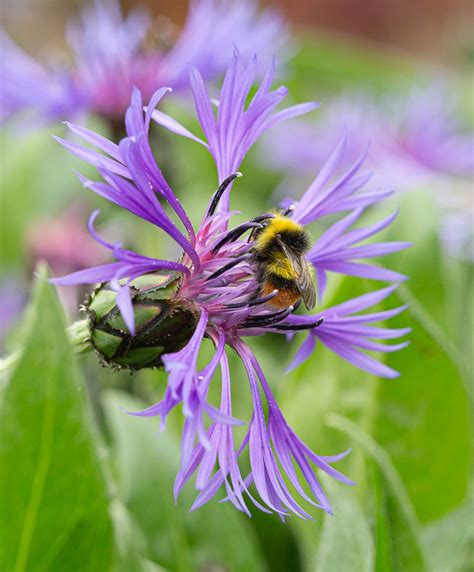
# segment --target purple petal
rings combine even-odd
[[[373,358],[355,350],[349,346],[342,344],[338,339],[328,335],[319,333],[318,337],[322,343],[342,358],[358,368],[380,377],[393,378],[399,377],[399,373],[391,368],[379,362]]]
[[[93,284],[110,281],[117,277],[123,267],[123,262],[115,262],[75,272],[65,276],[50,279],[51,284],[66,286],[84,284]]]
[[[216,136],[216,121],[207,90],[201,75],[197,69],[192,65],[190,68],[190,79],[197,115],[203,131],[209,143],[213,146]]]
[[[135,323],[133,307],[130,295],[129,283],[128,282],[124,285],[120,287],[117,283],[115,286],[117,289],[116,303],[118,307],[126,325],[132,335],[135,335]]]
[[[327,332],[332,335],[336,336],[340,335],[349,334],[377,339],[392,339],[401,337],[411,332],[411,328],[382,328],[370,326],[354,326],[349,322],[348,324],[343,316],[341,319],[328,318],[318,328],[322,332]]]
[[[318,294],[320,299],[323,299],[327,284],[327,276],[325,271],[321,268],[316,268]]]
[[[145,118],[145,130],[147,134],[149,129],[151,119],[154,111],[156,111],[156,108],[165,94],[173,90],[169,87],[164,87],[157,90],[153,95],[148,105],[145,109],[146,113]]]
[[[324,311],[326,316],[341,316],[361,311],[380,302],[386,298],[397,289],[397,285],[393,285],[370,293],[359,296],[348,301],[334,306],[329,310]]]
[[[311,250],[308,256],[310,256],[314,252],[318,252],[322,250],[340,236],[358,220],[363,212],[363,209],[355,209],[354,211],[331,226],[321,235],[314,246]]]
[[[344,262],[333,262],[321,263],[318,262],[314,263],[316,267],[321,267],[327,270],[342,274],[377,280],[393,282],[401,282],[407,279],[405,275],[391,270],[371,265],[358,263]]]
[[[65,121],[65,123],[69,130],[78,135],[83,139],[106,153],[118,162],[122,162],[120,151],[118,145],[110,141],[106,138],[95,132],[83,127]]]
[[[391,242],[384,242],[366,245],[354,248],[350,251],[352,259],[361,258],[370,258],[384,255],[396,252],[411,247],[413,243],[397,241]]]
[[[207,148],[210,148],[205,142],[193,134],[183,126],[177,121],[172,118],[168,115],[158,110],[154,110],[151,115],[151,117],[155,122],[173,132],[179,135],[186,137],[195,141],[201,144]]]
[[[354,209],[357,208],[365,208],[383,200],[394,194],[394,190],[383,190],[385,191],[368,192],[354,196],[350,196],[344,199],[338,201],[327,210],[328,213],[336,213]]]
[[[307,102],[309,103],[298,104],[283,110],[275,114],[265,123],[264,128],[262,125],[262,132],[272,127],[279,122],[294,118],[308,113],[318,108],[321,105],[317,102]]]
[[[100,167],[105,168],[125,178],[131,178],[130,174],[127,168],[113,159],[104,156],[94,151],[73,143],[53,135],[53,138],[74,155],[86,162],[96,167]]]
[[[344,155],[347,143],[347,137],[345,135],[330,156],[311,185],[298,203],[297,207],[293,214],[293,217],[296,221],[301,222],[305,219],[314,201],[316,195],[323,186],[327,184],[329,180],[333,177],[335,172],[341,163]]]

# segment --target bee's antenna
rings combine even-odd
[[[248,253],[241,256],[235,258],[225,265],[216,271],[206,278],[206,281],[209,281],[220,276],[232,268],[240,263],[253,257],[252,253]]]
[[[223,194],[227,188],[234,180],[234,179],[242,176],[242,173],[236,172],[225,179],[221,184],[213,196],[212,201],[206,216],[208,218],[214,214],[220,200]]]
[[[296,207],[296,205],[294,204],[292,204],[284,211],[283,216],[289,216],[295,211]]]
[[[215,255],[226,243],[232,242],[236,240],[243,234],[248,230],[252,229],[254,230],[263,228],[263,225],[257,222],[250,221],[241,225],[230,231],[212,248],[212,251]]]
[[[252,232],[255,232],[255,230],[264,228],[262,222],[275,217],[274,213],[266,213],[256,217],[245,223],[236,227],[230,231],[213,247],[212,252],[217,253],[223,245],[229,242],[236,240],[249,229],[253,229]]]

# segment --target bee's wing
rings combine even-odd
[[[316,291],[313,279],[311,268],[304,256],[296,256],[290,249],[286,247],[282,241],[278,241],[280,246],[287,257],[291,262],[295,271],[296,276],[295,281],[298,290],[308,310],[313,309],[316,304]]]
[[[297,272],[296,285],[308,310],[313,309],[316,304],[316,291],[310,266],[309,265],[305,258],[301,257],[295,264],[295,259],[292,260],[294,267]]]

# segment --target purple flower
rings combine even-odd
[[[369,308],[388,297],[394,291],[395,285],[353,299],[328,309],[324,311],[324,322],[316,329],[310,330],[308,337],[301,347],[289,368],[289,371],[308,358],[314,349],[316,339],[341,357],[356,366],[377,376],[391,378],[398,377],[399,373],[360,351],[362,349],[373,351],[392,352],[406,347],[407,342],[391,345],[386,345],[371,341],[370,338],[387,340],[397,338],[409,333],[410,328],[394,329],[376,327],[366,325],[388,319],[401,313],[407,306],[402,306],[391,310],[367,314],[353,315],[355,313]],[[286,321],[296,326],[303,326],[309,322],[308,316],[293,316]]]
[[[256,52],[267,58],[284,46],[288,46],[287,32],[281,17],[270,10],[259,12],[256,0],[195,0],[191,2],[188,18],[180,35],[170,50],[157,46],[150,50],[145,47],[145,40],[152,30],[152,19],[143,11],[137,9],[124,18],[118,0],[96,0],[93,6],[84,9],[78,22],[69,26],[67,36],[76,64],[69,70],[48,69],[23,52],[3,33],[1,38],[2,56],[2,86],[0,94],[0,119],[26,110],[34,113],[42,120],[58,120],[69,119],[81,112],[94,112],[113,120],[120,120],[128,106],[133,88],[137,87],[147,102],[157,89],[165,85],[183,89],[189,87],[187,68],[190,62],[198,66],[206,78],[215,78],[224,72],[234,44],[238,44],[244,56],[249,57]]]
[[[194,67],[189,73],[196,111],[205,139],[200,139],[175,120],[155,109],[167,90],[162,87],[143,112],[140,94],[135,90],[126,117],[127,136],[117,145],[86,129],[71,125],[71,129],[99,150],[60,141],[70,151],[97,168],[103,182],[80,178],[86,187],[153,224],[168,235],[184,252],[179,262],[148,258],[100,240],[91,227],[95,237],[114,254],[116,262],[84,270],[53,281],[58,284],[109,282],[117,292],[117,304],[128,327],[133,333],[135,321],[130,282],[138,276],[156,271],[181,273],[182,278],[172,303],[189,302],[199,311],[196,326],[185,347],[161,358],[169,377],[163,400],[136,415],[161,417],[163,425],[170,410],[182,403],[185,420],[182,438],[182,465],[175,482],[175,496],[194,474],[198,494],[193,509],[205,504],[224,486],[227,501],[250,516],[249,501],[265,512],[275,512],[281,517],[293,513],[304,519],[311,517],[288,488],[288,480],[301,499],[330,513],[330,506],[316,474],[320,470],[343,482],[352,483],[331,466],[346,454],[328,457],[315,454],[288,426],[257,360],[243,339],[271,332],[287,335],[303,329],[310,335],[297,356],[299,361],[309,356],[316,338],[344,359],[376,375],[392,377],[398,374],[365,354],[363,350],[392,351],[406,345],[386,346],[369,339],[391,339],[404,335],[408,330],[393,330],[365,325],[394,316],[403,309],[359,314],[387,297],[396,286],[382,289],[311,316],[293,316],[293,305],[275,312],[267,304],[276,293],[258,297],[258,282],[251,242],[241,237],[274,214],[267,213],[230,230],[229,194],[242,159],[258,137],[276,123],[312,110],[317,104],[307,103],[275,111],[286,95],[284,87],[272,91],[273,65],[248,103],[249,93],[255,80],[256,64],[235,53],[223,83],[219,102],[213,107],[200,72]],[[369,258],[406,247],[406,243],[385,243],[351,247],[391,223],[391,218],[373,227],[346,232],[367,205],[384,197],[360,190],[366,176],[360,176],[361,160],[338,178],[336,173],[346,147],[342,141],[300,201],[287,214],[304,226],[332,213],[353,212],[330,228],[335,249],[328,248],[329,235],[324,233],[309,256],[320,276],[332,270],[379,280],[399,281],[400,275],[387,273],[375,266],[361,265],[346,260]],[[215,161],[220,187],[212,197],[198,229],[194,230],[154,159],[148,140],[148,131],[152,120],[205,146]],[[230,374],[226,346],[232,348],[242,360],[249,382],[254,411],[242,442],[237,443],[233,427],[240,422],[233,417]],[[221,372],[221,400],[218,409],[207,402],[208,389],[218,367]],[[216,349],[213,358],[199,371],[197,360],[204,338],[210,339]],[[250,473],[242,474],[240,458],[248,450]],[[174,211],[173,220],[163,208],[164,202]],[[261,389],[269,407],[266,419]]]
[[[440,175],[452,175],[468,177],[474,172],[473,134],[464,128],[457,114],[459,103],[446,87],[436,85],[413,88],[408,94],[388,95],[378,102],[368,93],[344,93],[321,107],[322,113],[315,124],[305,123],[295,124],[285,130],[277,129],[271,138],[265,140],[265,159],[273,165],[309,174],[315,165],[322,166],[328,153],[346,131],[352,134],[346,157],[347,164],[351,163],[372,141],[371,165],[403,190],[417,182],[430,181]]]
[[[471,130],[466,130],[459,116],[459,100],[448,86],[439,83],[417,87],[409,92],[406,97],[389,100],[386,107],[390,116],[394,117],[394,145],[402,160],[413,164],[413,169],[424,171],[427,179],[439,174],[469,177],[474,174],[474,136]]]
[[[36,111],[37,121],[65,118],[83,109],[84,103],[82,94],[78,91],[70,74],[60,69],[53,73],[43,65],[37,62],[18,47],[0,29],[0,51],[2,55],[0,66],[0,121],[19,113]]]

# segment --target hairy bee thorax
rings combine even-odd
[[[254,250],[258,258],[262,259],[270,257],[281,250],[280,242],[297,254],[301,255],[307,252],[310,247],[310,242],[308,234],[300,224],[287,217],[277,213],[273,218],[269,219],[263,229],[259,229],[254,235],[255,237]]]
[[[106,283],[97,286],[84,305],[89,322],[90,342],[98,354],[102,363],[120,368],[138,369],[163,366],[161,358],[163,354],[179,351],[187,344],[194,332],[199,318],[199,310],[192,300],[181,300],[176,296],[180,285],[180,277],[173,275],[146,274],[132,281],[130,285],[132,302],[135,319],[135,336],[130,333],[116,304],[116,292]]]

